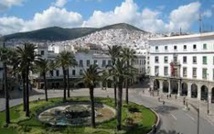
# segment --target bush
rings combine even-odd
[[[138,107],[134,106],[135,105],[131,105],[129,106],[128,107],[128,111],[132,113],[136,112],[140,112]]]

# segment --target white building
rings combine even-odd
[[[97,64],[101,69],[105,69],[107,64],[108,65],[111,64],[111,60],[109,55],[105,54],[101,51],[98,53],[97,49],[96,51],[91,50],[87,52],[75,52],[75,58],[78,64],[78,66],[69,68],[69,73],[71,81],[77,78],[81,78],[83,74],[84,70],[85,70],[92,64]],[[48,87],[54,88],[58,88],[63,86],[63,72],[61,68],[57,68],[57,69],[49,71],[46,75],[48,82]],[[54,60],[58,54],[60,52],[64,50],[64,49],[58,48],[58,46],[54,47],[55,46],[51,46],[51,50],[49,46],[38,46],[37,53],[41,55],[43,57],[41,58],[47,59]],[[137,58],[134,63],[134,68],[135,66],[138,70],[138,75],[139,77],[145,74],[146,73],[145,68],[145,56],[142,54],[136,54]],[[44,85],[43,79],[38,76],[40,75],[36,74],[32,74],[33,78],[36,81],[37,85],[35,85],[39,88],[42,88]],[[113,84],[109,83],[108,82],[108,87],[109,87]],[[85,86],[81,84],[80,87]],[[71,49],[65,49],[68,50],[68,51]]]
[[[196,98],[200,100],[207,100],[211,103],[214,99],[214,81],[213,83],[214,77],[214,32],[210,33],[204,33],[200,34],[186,35],[167,37],[157,38],[153,38],[149,40],[150,48],[150,67],[151,87],[155,89],[159,89],[161,92],[165,92],[170,94],[174,93],[174,94],[186,96],[190,98]]]

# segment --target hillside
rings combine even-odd
[[[125,29],[131,31],[135,31],[146,32],[133,26],[125,23],[118,23],[120,24],[116,24],[107,26],[100,28],[74,28],[68,29],[70,28],[51,27],[37,30],[28,32],[18,33],[13,34],[9,35],[6,35],[5,38],[7,41],[13,39],[18,39],[35,40],[39,40],[39,41],[43,40],[56,41],[60,41],[71,40],[85,36],[99,31],[114,29]]]
[[[97,29],[95,28],[72,28],[72,29],[56,27],[48,27],[50,28],[46,28],[38,30],[27,32],[11,34],[12,35],[6,35],[5,38],[6,40],[17,39],[37,40],[45,40],[56,41],[60,41],[74,39],[79,37],[84,36],[93,32]]]

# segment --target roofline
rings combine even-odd
[[[167,40],[181,39],[196,38],[200,38],[205,37],[214,36],[214,32],[210,32],[206,33],[201,33],[197,34],[183,35],[177,36],[163,37],[157,38],[159,37],[155,38],[151,38],[147,40],[152,41]]]

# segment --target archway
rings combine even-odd
[[[188,87],[187,83],[183,82],[185,83],[182,83],[182,91],[181,92],[182,96],[187,96],[188,91]]]
[[[170,82],[171,86],[172,94],[177,94],[178,92],[178,84],[177,80],[171,80]]]
[[[168,93],[169,88],[169,84],[165,79],[163,82],[163,87],[162,88],[164,93]]]
[[[198,89],[196,84],[192,84],[191,87],[191,98],[197,98],[198,93]]]
[[[214,103],[214,86],[211,91],[211,103]]]
[[[158,90],[160,86],[160,84],[158,80],[156,79],[155,79],[153,84],[153,88],[154,90]]]
[[[201,88],[201,100],[207,100],[208,96],[208,89],[204,84]]]

